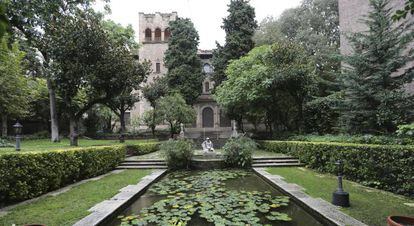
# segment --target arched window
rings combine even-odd
[[[156,28],[155,31],[155,40],[153,41],[161,41],[161,29],[160,28]]]
[[[202,126],[203,128],[210,127],[214,127],[214,113],[212,108],[211,107],[207,107],[203,109],[202,114]]]
[[[145,41],[149,42],[150,40],[151,42],[152,36],[152,32],[150,28],[147,28],[145,31]]]
[[[211,65],[207,63],[203,65],[203,72],[207,74],[209,74],[213,73],[213,69]]]
[[[164,41],[168,41],[171,35],[170,29],[168,28],[166,28],[164,32]]]

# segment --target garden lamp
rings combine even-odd
[[[15,147],[16,151],[20,151],[20,147],[21,135],[23,126],[18,122],[16,122],[13,126],[13,127],[15,131],[16,140],[16,144]]]
[[[350,206],[349,197],[349,193],[344,191],[343,188],[342,178],[343,170],[343,162],[342,160],[338,160],[335,164],[337,166],[338,180],[338,187],[336,191],[334,192],[333,193],[332,204],[343,207],[348,207]]]

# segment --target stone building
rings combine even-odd
[[[194,105],[197,115],[196,122],[186,128],[186,135],[192,138],[201,138],[207,136],[219,138],[225,138],[230,136],[231,132],[230,120],[227,119],[211,96],[211,91],[214,87],[214,83],[212,77],[214,70],[211,65],[212,51],[208,50],[199,50],[198,55],[202,62],[202,70],[205,77],[203,83],[199,85],[202,89],[202,93],[199,97]],[[152,83],[155,77],[163,76],[167,73],[167,69],[164,64],[164,54],[168,47],[168,40],[171,34],[169,28],[169,22],[174,21],[177,17],[177,12],[167,13],[161,13],[157,12],[152,14],[139,13],[139,42],[140,46],[138,54],[139,60],[149,60],[152,64],[152,72],[147,79],[147,83]],[[140,117],[143,113],[151,108],[150,104],[144,98],[136,103],[134,108],[130,113],[130,118]]]

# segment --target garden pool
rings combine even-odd
[[[323,225],[319,220],[308,213],[298,205],[251,171],[235,170],[209,170],[207,171],[179,171],[170,173],[159,181],[149,187],[147,191],[119,214],[115,215],[106,225],[115,226],[120,225],[122,217],[125,225],[186,225],[179,222],[192,226],[217,225],[260,225],[315,226]]]

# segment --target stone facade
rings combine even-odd
[[[208,136],[215,136],[218,138],[224,138],[230,136],[231,132],[230,120],[227,119],[211,96],[211,91],[214,87],[214,83],[212,77],[214,70],[211,65],[212,51],[208,50],[199,50],[198,55],[202,62],[202,67],[204,79],[202,84],[199,85],[202,87],[202,93],[194,105],[197,115],[196,121],[186,129],[187,136],[194,138],[198,138]],[[163,76],[167,73],[167,69],[164,64],[164,54],[168,47],[168,38],[170,37],[169,22],[174,21],[177,17],[177,12],[167,13],[161,13],[157,12],[152,14],[139,13],[139,41],[140,47],[138,55],[140,61],[149,60],[152,64],[152,72],[149,76],[146,82],[151,83],[156,77]],[[151,108],[147,100],[143,99],[136,103],[134,108],[130,113],[131,118],[140,117],[143,113]],[[167,126],[159,126],[160,128]],[[144,126],[142,129],[146,129]]]

